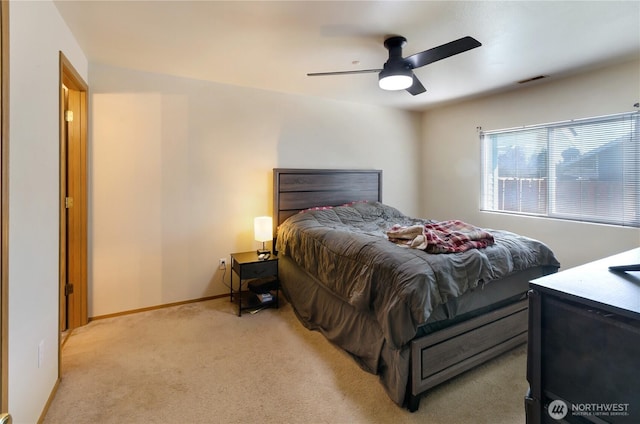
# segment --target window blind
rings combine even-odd
[[[581,221],[640,227],[640,115],[636,112],[503,130],[480,132],[482,169],[481,210],[521,214],[528,214]]]

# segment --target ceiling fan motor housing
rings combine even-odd
[[[413,82],[413,75],[411,63],[402,57],[402,47],[406,45],[406,38],[399,36],[395,36],[385,39],[384,46],[389,50],[389,58],[385,63],[382,70],[379,73],[379,83],[381,88],[388,90],[400,90],[405,89],[411,86]]]
[[[389,59],[384,65],[382,69],[379,74],[379,78],[383,78],[387,76],[394,75],[400,75],[413,76],[411,64],[406,63],[403,59],[398,61]]]

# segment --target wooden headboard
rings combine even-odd
[[[289,217],[304,209],[317,206],[336,206],[355,201],[382,201],[382,170],[322,169],[295,169],[277,168],[273,170],[274,194],[274,231],[277,231],[277,227]]]

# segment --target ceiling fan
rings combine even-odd
[[[379,87],[386,90],[401,90],[405,89],[414,96],[423,93],[426,89],[414,74],[412,70],[472,49],[482,45],[479,41],[469,36],[464,37],[404,58],[402,56],[402,49],[406,44],[406,38],[401,36],[391,36],[384,41],[384,46],[389,50],[389,57],[382,69],[371,69],[347,71],[308,73],[307,76],[316,76],[339,75],[367,73],[379,73]]]

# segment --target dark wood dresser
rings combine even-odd
[[[551,423],[640,423],[640,271],[614,272],[609,270],[609,266],[640,263],[640,247],[626,252],[534,280],[530,282],[527,375],[529,390],[525,398],[527,424]]]

